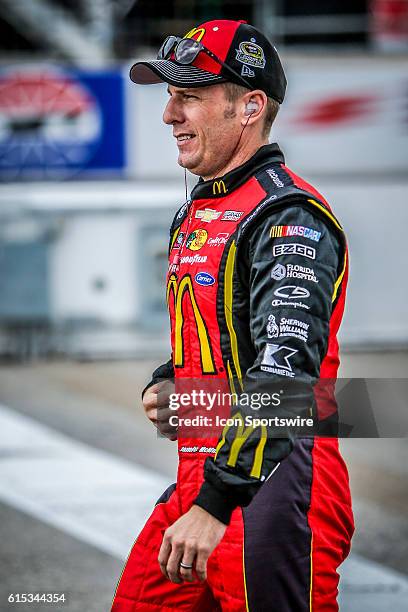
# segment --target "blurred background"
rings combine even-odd
[[[108,610],[123,560],[159,492],[176,477],[175,445],[158,437],[143,417],[139,397],[153,368],[168,358],[169,343],[164,291],[168,228],[174,213],[184,200],[184,179],[170,129],[160,121],[167,96],[164,85],[134,86],[128,79],[129,66],[137,59],[152,58],[167,34],[182,35],[198,23],[215,18],[245,19],[264,31],[277,46],[288,76],[287,98],[270,135],[285,151],[287,165],[313,184],[328,198],[348,235],[351,258],[348,306],[341,332],[342,376],[406,380],[408,365],[407,283],[408,252],[406,248],[408,180],[408,0],[168,0],[0,0],[0,540],[0,609],[27,610],[27,604],[7,601],[10,593],[65,592],[68,602],[61,609],[82,612]],[[341,441],[349,467],[357,526],[352,558],[344,567],[341,610],[404,610],[408,595],[407,508],[408,449],[401,430],[401,439]],[[49,609],[39,602],[30,608]],[[196,181],[188,176],[190,189]]]

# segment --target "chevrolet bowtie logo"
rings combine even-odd
[[[216,193],[221,194],[222,191],[225,194],[227,191],[227,189],[223,180],[218,180],[220,181],[214,181],[213,184],[213,194],[215,195],[218,194]]]
[[[217,211],[212,209],[207,208],[203,210],[197,210],[196,213],[195,218],[201,219],[204,222],[210,223],[213,220],[217,219],[221,215],[221,211]]]

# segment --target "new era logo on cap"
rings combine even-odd
[[[255,76],[255,72],[246,65],[244,65],[241,70],[241,75],[245,77],[253,77]]]

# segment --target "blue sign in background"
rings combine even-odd
[[[124,101],[124,82],[122,72],[108,72],[98,75],[87,73],[81,73],[81,80],[88,85],[99,101],[102,118],[103,129],[99,143],[99,145],[89,163],[89,168],[104,169],[114,169],[123,170],[125,163],[125,144]]]
[[[73,70],[52,66],[19,66],[0,71],[0,179],[12,181],[33,179],[52,180],[75,178],[123,176],[125,167],[124,81],[121,70],[109,70],[95,71]]]

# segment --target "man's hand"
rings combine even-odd
[[[143,396],[143,406],[147,417],[157,428],[161,434],[173,441],[177,439],[177,427],[171,426],[169,423],[170,416],[176,416],[177,412],[169,409],[169,396],[175,391],[175,384],[171,381],[163,381],[153,385],[147,389]]]
[[[193,582],[193,567],[200,581],[206,580],[207,574],[207,562],[209,557],[222,538],[226,529],[226,525],[198,506],[193,505],[191,509],[165,531],[158,559],[162,573],[170,580],[175,583],[180,583],[184,581]],[[180,563],[189,567],[181,567]]]

